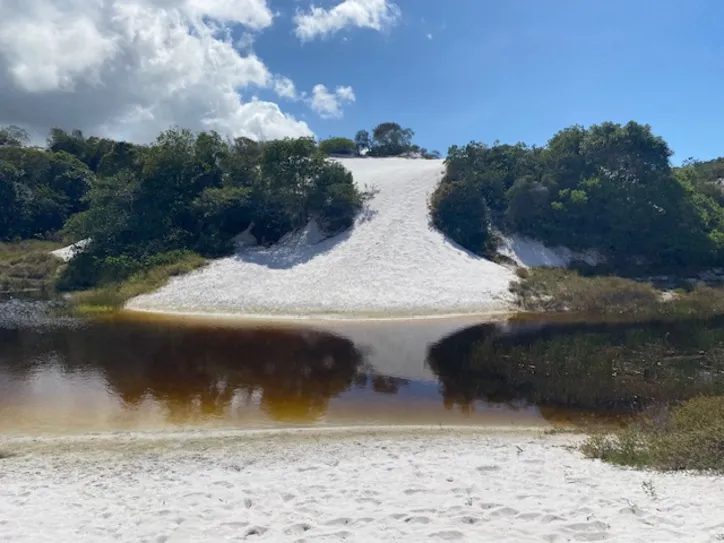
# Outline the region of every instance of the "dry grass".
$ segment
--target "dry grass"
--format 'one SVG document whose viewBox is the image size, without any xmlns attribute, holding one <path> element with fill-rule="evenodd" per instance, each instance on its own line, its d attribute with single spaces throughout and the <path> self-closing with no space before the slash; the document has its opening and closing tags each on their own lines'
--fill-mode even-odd
<svg viewBox="0 0 724 543">
<path fill-rule="evenodd" d="M 700 317 L 724 314 L 724 288 L 698 286 L 689 291 L 678 291 L 675 296 L 667 295 L 648 282 L 642 282 L 615 276 L 583 276 L 572 270 L 553 268 L 534 268 L 518 270 L 519 281 L 511 285 L 511 291 L 516 295 L 519 306 L 527 311 L 540 312 L 567 312 L 595 316 L 621 316 L 637 318 L 674 317 Z"/>
<path fill-rule="evenodd" d="M 14 243 L 0 243 L 0 292 L 5 291 L 14 292 L 26 290 L 51 290 L 64 263 L 61 259 L 49 254 L 49 252 L 60 247 L 57 243 L 42 241 L 31 240 Z"/>
<path fill-rule="evenodd" d="M 711 471 L 724 474 L 724 396 L 695 398 L 675 407 L 652 411 L 630 426 L 612 434 L 592 434 L 581 447 L 586 456 L 615 464 L 643 468 L 652 468 L 665 471 L 686 470 Z"/>
</svg>

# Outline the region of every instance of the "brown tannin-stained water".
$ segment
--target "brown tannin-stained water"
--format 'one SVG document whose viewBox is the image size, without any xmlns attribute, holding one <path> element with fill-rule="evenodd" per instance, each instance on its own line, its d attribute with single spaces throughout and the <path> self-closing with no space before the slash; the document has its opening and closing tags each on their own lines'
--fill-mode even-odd
<svg viewBox="0 0 724 543">
<path fill-rule="evenodd" d="M 545 424 L 537 407 L 490 405 L 483 402 L 457 409 L 446 408 L 433 372 L 426 368 L 425 347 L 400 347 L 398 339 L 405 336 L 405 326 L 377 324 L 389 330 L 390 343 L 382 354 L 377 346 L 355 342 L 338 329 L 326 331 L 323 326 L 281 325 L 162 318 L 131 314 L 93 322 L 22 322 L 0 327 L 0 431 L 30 433 L 155 429 L 180 426 L 259 427 L 282 424 Z M 386 335 L 368 327 L 349 324 L 351 335 L 375 341 Z M 419 326 L 409 332 L 409 341 L 421 341 Z"/>
<path fill-rule="evenodd" d="M 692 395 L 722 388 L 719 322 L 693 342 L 685 329 L 624 325 L 596 326 L 517 321 L 481 323 L 471 319 L 370 322 L 317 322 L 277 324 L 163 318 L 137 314 L 124 314 L 103 320 L 83 321 L 55 316 L 41 303 L 0 303 L 0 432 L 34 434 L 92 431 L 146 430 L 193 427 L 260 428 L 281 425 L 429 424 L 546 427 L 552 422 L 568 423 L 620 414 L 678 395 Z M 656 384 L 661 377 L 681 379 L 667 388 Z M 657 356 L 663 352 L 674 362 L 661 365 Z M 702 342 L 708 345 L 707 355 L 702 355 Z M 642 352 L 653 353 L 648 361 Z"/>
</svg>

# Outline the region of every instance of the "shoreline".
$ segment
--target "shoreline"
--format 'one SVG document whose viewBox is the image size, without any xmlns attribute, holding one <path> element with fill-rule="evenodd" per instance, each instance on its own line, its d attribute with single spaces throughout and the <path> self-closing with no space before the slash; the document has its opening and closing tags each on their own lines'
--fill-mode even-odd
<svg viewBox="0 0 724 543">
<path fill-rule="evenodd" d="M 418 322 L 445 321 L 468 319 L 487 319 L 480 322 L 497 322 L 509 319 L 521 312 L 505 310 L 478 312 L 463 312 L 417 315 L 402 315 L 376 316 L 361 314 L 309 314 L 305 315 L 281 314 L 209 312 L 199 311 L 182 311 L 130 308 L 124 307 L 115 314 L 129 317 L 134 314 L 160 318 L 173 318 L 181 320 L 226 321 L 236 322 L 273 323 L 333 323 Z"/>
</svg>

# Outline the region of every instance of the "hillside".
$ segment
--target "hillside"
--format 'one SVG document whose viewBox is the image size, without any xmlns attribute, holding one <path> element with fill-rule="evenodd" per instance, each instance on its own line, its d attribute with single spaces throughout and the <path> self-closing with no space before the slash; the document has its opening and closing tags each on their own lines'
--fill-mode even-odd
<svg viewBox="0 0 724 543">
<path fill-rule="evenodd" d="M 127 309 L 160 312 L 284 316 L 395 317 L 498 312 L 508 310 L 511 300 L 508 287 L 514 273 L 504 267 L 474 255 L 450 242 L 440 233 L 429 227 L 427 200 L 442 176 L 442 160 L 380 159 L 339 159 L 351 171 L 360 189 L 373 189 L 374 194 L 352 231 L 321 241 L 314 225 L 274 246 L 242 248 L 233 256 L 217 260 L 201 270 L 173 280 L 159 291 L 133 299 L 127 305 Z"/>
</svg>

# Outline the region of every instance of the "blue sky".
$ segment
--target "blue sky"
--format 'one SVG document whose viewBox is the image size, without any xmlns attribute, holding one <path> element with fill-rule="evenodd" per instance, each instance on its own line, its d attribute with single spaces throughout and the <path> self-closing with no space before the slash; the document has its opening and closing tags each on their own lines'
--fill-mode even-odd
<svg viewBox="0 0 724 543">
<path fill-rule="evenodd" d="M 625 122 L 631 119 L 651 124 L 655 132 L 666 139 L 675 152 L 675 163 L 692 156 L 703 160 L 724 154 L 724 35 L 721 31 L 724 3 L 712 0 L 685 2 L 678 0 L 510 0 L 494 2 L 479 0 L 396 0 L 401 15 L 396 26 L 382 31 L 349 27 L 325 38 L 302 43 L 294 36 L 294 9 L 308 9 L 307 3 L 293 0 L 270 0 L 269 5 L 279 13 L 273 25 L 257 36 L 253 49 L 274 71 L 290 77 L 299 89 L 310 89 L 322 80 L 330 89 L 338 85 L 352 86 L 357 101 L 344 107 L 344 118 L 323 120 L 302 104 L 277 99 L 283 110 L 307 122 L 317 136 L 352 135 L 356 131 L 390 119 L 415 130 L 418 144 L 444 152 L 450 144 L 463 144 L 471 140 L 543 144 L 555 131 L 572 124 L 588 124 L 609 120 Z M 272 99 L 271 90 L 259 92 L 261 99 Z M 327 9 L 340 1 L 316 2 Z"/>
<path fill-rule="evenodd" d="M 353 136 L 358 129 L 393 120 L 416 131 L 416 143 L 445 153 L 450 145 L 475 141 L 544 144 L 555 132 L 570 125 L 633 120 L 649 124 L 671 144 L 675 163 L 690 157 L 706 159 L 724 155 L 724 32 L 724 3 L 720 0 L 449 0 L 102 0 L 26 0 L 11 2 L 0 0 L 0 125 L 17 124 L 29 129 L 35 141 L 42 143 L 50 127 L 78 128 L 89 134 L 147 143 L 173 124 L 197 131 L 213 129 L 227 136 L 266 139 L 314 134 Z"/>
</svg>

